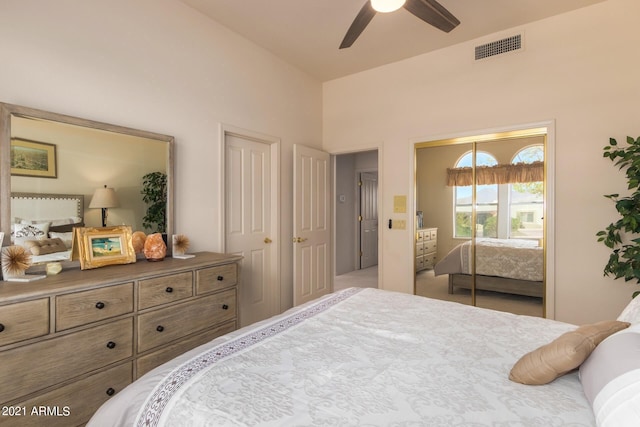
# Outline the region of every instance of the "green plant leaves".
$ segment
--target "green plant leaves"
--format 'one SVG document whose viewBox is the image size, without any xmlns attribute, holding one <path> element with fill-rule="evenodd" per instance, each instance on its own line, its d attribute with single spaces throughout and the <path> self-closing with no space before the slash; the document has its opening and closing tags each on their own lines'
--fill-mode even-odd
<svg viewBox="0 0 640 427">
<path fill-rule="evenodd" d="M 162 233 L 166 233 L 166 218 L 167 196 L 167 175 L 162 172 L 152 172 L 143 176 L 143 188 L 141 192 L 143 196 L 142 200 L 148 205 L 147 210 L 142 223 L 143 227 L 152 231 Z"/>
<path fill-rule="evenodd" d="M 610 224 L 603 230 L 596 233 L 598 240 L 613 250 L 604 269 L 604 276 L 613 275 L 615 279 L 623 278 L 627 281 L 634 280 L 640 284 L 640 237 L 630 239 L 629 243 L 623 244 L 621 235 L 636 236 L 640 235 L 640 138 L 627 137 L 627 146 L 619 149 L 617 141 L 613 138 L 609 138 L 609 146 L 604 147 L 603 157 L 608 158 L 621 170 L 625 170 L 629 190 L 632 190 L 632 195 L 623 198 L 617 193 L 603 196 L 613 201 L 620 216 L 619 220 Z M 640 292 L 634 292 L 634 296 Z"/>
</svg>

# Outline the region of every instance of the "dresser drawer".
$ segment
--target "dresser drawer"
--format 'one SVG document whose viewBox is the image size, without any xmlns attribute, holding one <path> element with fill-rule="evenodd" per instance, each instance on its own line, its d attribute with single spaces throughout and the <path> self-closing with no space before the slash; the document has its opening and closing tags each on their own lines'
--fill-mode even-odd
<svg viewBox="0 0 640 427">
<path fill-rule="evenodd" d="M 191 301 L 139 315 L 138 320 L 138 352 L 143 352 L 220 323 L 236 318 L 236 288 L 225 291 Z"/>
<path fill-rule="evenodd" d="M 144 309 L 184 299 L 193 295 L 193 272 L 186 272 L 139 281 L 139 294 L 138 309 Z"/>
<path fill-rule="evenodd" d="M 432 268 L 435 266 L 436 262 L 436 255 L 437 254 L 433 253 L 432 254 L 424 256 L 424 268 Z"/>
<path fill-rule="evenodd" d="M 196 293 L 201 294 L 229 287 L 237 284 L 237 264 L 229 264 L 197 270 L 196 275 Z"/>
<path fill-rule="evenodd" d="M 120 391 L 132 382 L 132 362 L 124 364 L 99 373 L 41 395 L 29 400 L 19 403 L 13 406 L 23 407 L 27 412 L 26 416 L 9 418 L 3 416 L 2 425 L 23 427 L 36 426 L 58 426 L 63 427 L 80 425 L 87 422 L 96 410 L 113 395 Z M 43 407 L 63 415 L 50 415 L 30 416 L 32 408 L 38 408 Z"/>
<path fill-rule="evenodd" d="M 17 399 L 28 394 L 132 356 L 133 350 L 133 318 L 126 318 L 109 324 L 95 327 L 71 334 L 6 351 L 1 354 L 0 373 L 0 384 L 11 385 L 11 387 L 0 387 L 0 402 Z M 16 375 L 22 371 L 23 375 Z"/>
<path fill-rule="evenodd" d="M 45 298 L 32 301 L 23 302 L 4 306 L 0 306 L 0 346 L 20 341 L 45 335 L 49 333 L 49 299 Z"/>
<path fill-rule="evenodd" d="M 137 369 L 136 373 L 138 378 L 154 368 L 196 347 L 206 343 L 218 337 L 238 329 L 235 321 L 229 322 L 206 331 L 202 333 L 197 334 L 172 345 L 167 346 L 159 350 L 138 358 L 137 363 Z"/>
<path fill-rule="evenodd" d="M 432 240 L 436 240 L 437 238 L 437 229 L 434 229 L 429 231 L 429 238 Z"/>
<path fill-rule="evenodd" d="M 437 249 L 437 241 L 435 240 L 429 240 L 424 243 L 424 253 L 426 254 L 431 252 L 435 252 Z"/>
<path fill-rule="evenodd" d="M 56 330 L 59 331 L 113 317 L 133 311 L 133 283 L 127 283 L 121 285 L 113 286 L 64 295 L 56 297 Z"/>
</svg>

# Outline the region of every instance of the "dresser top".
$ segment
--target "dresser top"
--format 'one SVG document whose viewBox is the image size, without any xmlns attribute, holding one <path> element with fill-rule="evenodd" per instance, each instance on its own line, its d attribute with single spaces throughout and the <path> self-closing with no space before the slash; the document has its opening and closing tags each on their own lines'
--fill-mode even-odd
<svg viewBox="0 0 640 427">
<path fill-rule="evenodd" d="M 95 269 L 83 270 L 76 268 L 66 269 L 56 275 L 48 276 L 43 279 L 30 282 L 12 282 L 0 281 L 0 305 L 13 302 L 69 292 L 73 292 L 121 283 L 130 282 L 142 278 L 155 277 L 182 271 L 214 266 L 236 262 L 241 260 L 243 256 L 209 252 L 194 253 L 195 257 L 187 259 L 180 259 L 168 257 L 161 261 L 151 262 L 143 259 L 131 264 L 107 266 Z"/>
</svg>

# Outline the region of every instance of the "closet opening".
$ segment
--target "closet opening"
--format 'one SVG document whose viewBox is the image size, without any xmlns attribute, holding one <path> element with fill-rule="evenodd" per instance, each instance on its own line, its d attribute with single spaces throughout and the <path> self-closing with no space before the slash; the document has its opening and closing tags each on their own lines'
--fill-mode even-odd
<svg viewBox="0 0 640 427">
<path fill-rule="evenodd" d="M 552 160 L 549 144 L 549 127 L 544 126 L 415 143 L 415 201 L 416 212 L 414 240 L 415 252 L 415 271 L 414 294 L 504 311 L 541 317 L 547 317 L 547 296 L 549 280 L 549 244 L 552 240 L 549 209 L 552 178 L 550 164 Z"/>
</svg>

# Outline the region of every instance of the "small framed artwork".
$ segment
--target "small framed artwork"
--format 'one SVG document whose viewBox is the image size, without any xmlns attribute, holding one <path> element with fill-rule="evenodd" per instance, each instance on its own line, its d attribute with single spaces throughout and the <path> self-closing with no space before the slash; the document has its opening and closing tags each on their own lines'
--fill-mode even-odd
<svg viewBox="0 0 640 427">
<path fill-rule="evenodd" d="M 12 138 L 10 150 L 11 162 L 11 175 L 21 176 L 51 178 L 57 178 L 57 170 L 56 145 L 48 143 L 40 142 L 17 138 Z"/>
<path fill-rule="evenodd" d="M 78 227 L 74 228 L 72 244 L 72 259 L 79 259 L 81 268 L 83 270 L 118 264 L 127 264 L 136 262 L 136 257 L 132 241 L 132 231 L 130 226 L 116 226 L 112 227 L 95 228 L 91 227 Z"/>
</svg>

